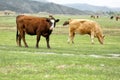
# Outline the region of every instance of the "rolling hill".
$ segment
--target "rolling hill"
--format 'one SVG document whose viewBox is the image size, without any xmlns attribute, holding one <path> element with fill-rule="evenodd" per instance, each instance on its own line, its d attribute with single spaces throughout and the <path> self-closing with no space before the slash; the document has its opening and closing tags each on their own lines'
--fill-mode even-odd
<svg viewBox="0 0 120 80">
<path fill-rule="evenodd" d="M 75 3 L 73 4 L 63 4 L 69 7 L 74 8 L 79 10 L 88 11 L 99 12 L 97 11 L 106 12 L 112 11 L 115 12 L 120 11 L 120 8 L 112 8 L 104 6 L 97 6 L 86 4 Z"/>
<path fill-rule="evenodd" d="M 7 10 L 16 11 L 14 12 L 21 13 L 32 13 L 45 12 L 55 14 L 89 14 L 89 12 L 82 11 L 77 9 L 72 8 L 57 4 L 51 3 L 48 2 L 43 0 L 40 2 L 41 1 L 27 0 L 0 0 L 0 11 Z"/>
</svg>

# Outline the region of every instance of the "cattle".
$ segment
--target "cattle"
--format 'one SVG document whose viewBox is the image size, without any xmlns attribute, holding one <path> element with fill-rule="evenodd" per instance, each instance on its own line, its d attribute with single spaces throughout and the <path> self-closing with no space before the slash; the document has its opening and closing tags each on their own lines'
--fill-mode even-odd
<svg viewBox="0 0 120 80">
<path fill-rule="evenodd" d="M 95 19 L 95 17 L 96 16 L 92 15 L 90 17 Z"/>
<path fill-rule="evenodd" d="M 111 16 L 110 19 L 113 19 L 114 17 L 115 16 Z"/>
<path fill-rule="evenodd" d="M 117 22 L 120 18 L 120 16 L 116 16 L 116 20 Z"/>
<path fill-rule="evenodd" d="M 99 16 L 97 14 L 96 16 L 94 15 L 89 16 L 94 19 L 97 18 L 98 20 Z"/>
<path fill-rule="evenodd" d="M 24 15 L 18 15 L 16 18 L 17 29 L 16 36 L 16 41 L 19 47 L 20 45 L 21 47 L 21 39 L 23 40 L 25 47 L 29 47 L 28 46 L 25 39 L 25 35 L 26 33 L 30 35 L 37 35 L 37 39 L 36 37 L 37 41 L 36 44 L 36 48 L 40 47 L 39 46 L 38 43 L 39 45 L 40 37 L 42 36 L 46 38 L 47 48 L 50 48 L 49 41 L 50 34 L 52 33 L 53 29 L 56 25 L 57 22 L 59 22 L 59 19 L 55 19 L 53 16 L 49 16 L 49 18 L 43 17 L 28 16 Z"/>
<path fill-rule="evenodd" d="M 63 25 L 64 26 L 69 24 L 69 37 L 68 42 L 69 44 L 71 40 L 73 44 L 74 43 L 73 40 L 76 32 L 77 33 L 82 34 L 86 34 L 90 35 L 91 39 L 91 43 L 94 44 L 94 37 L 97 37 L 99 42 L 102 44 L 103 44 L 104 38 L 104 36 L 101 27 L 100 29 L 100 25 L 96 22 L 91 20 L 83 19 L 71 19 L 69 20 L 64 22 Z"/>
</svg>

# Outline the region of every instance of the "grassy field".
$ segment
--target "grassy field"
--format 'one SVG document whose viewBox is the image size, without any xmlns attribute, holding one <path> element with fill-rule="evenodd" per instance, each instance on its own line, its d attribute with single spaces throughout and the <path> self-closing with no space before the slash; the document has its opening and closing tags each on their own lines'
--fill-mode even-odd
<svg viewBox="0 0 120 80">
<path fill-rule="evenodd" d="M 105 43 L 104 45 L 100 45 L 97 39 L 95 39 L 95 44 L 93 45 L 90 44 L 90 37 L 87 35 L 82 36 L 77 34 L 75 37 L 75 41 L 74 39 L 75 44 L 67 44 L 68 32 L 68 27 L 64 27 L 62 26 L 63 22 L 69 18 L 83 18 L 90 19 L 90 17 L 88 16 L 83 16 L 59 15 L 55 15 L 55 17 L 60 18 L 61 21 L 57 24 L 57 26 L 53 32 L 53 33 L 50 38 L 50 43 L 51 49 L 47 49 L 45 40 L 42 36 L 40 43 L 39 42 L 40 47 L 37 49 L 35 48 L 36 40 L 36 36 L 32 36 L 26 35 L 26 38 L 29 48 L 22 47 L 18 47 L 16 44 L 15 36 L 16 34 L 16 30 L 15 25 L 16 27 L 15 20 L 15 16 L 0 16 L 0 80 L 120 80 L 120 21 L 111 20 L 110 21 L 109 16 L 101 16 L 101 18 L 97 19 L 91 19 L 96 21 L 101 24 L 102 27 L 105 35 Z"/>
</svg>

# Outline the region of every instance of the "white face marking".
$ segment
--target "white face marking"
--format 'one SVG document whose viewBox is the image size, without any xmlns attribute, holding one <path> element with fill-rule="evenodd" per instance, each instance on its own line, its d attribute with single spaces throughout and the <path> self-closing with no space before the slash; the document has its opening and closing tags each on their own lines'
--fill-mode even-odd
<svg viewBox="0 0 120 80">
<path fill-rule="evenodd" d="M 55 25 L 54 26 L 55 20 L 51 19 L 53 20 L 50 20 L 52 24 L 50 28 L 50 30 L 54 30 L 53 29 Z"/>
</svg>

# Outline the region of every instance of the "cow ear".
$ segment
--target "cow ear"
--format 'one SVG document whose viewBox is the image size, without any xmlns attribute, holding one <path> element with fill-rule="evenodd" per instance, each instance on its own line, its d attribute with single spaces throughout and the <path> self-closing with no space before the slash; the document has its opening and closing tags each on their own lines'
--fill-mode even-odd
<svg viewBox="0 0 120 80">
<path fill-rule="evenodd" d="M 70 24 L 69 23 L 69 21 L 65 21 L 63 24 L 63 26 Z"/>
<path fill-rule="evenodd" d="M 57 19 L 56 18 L 55 22 L 59 22 L 61 20 Z"/>
<path fill-rule="evenodd" d="M 45 19 L 47 20 L 45 21 L 50 22 L 50 19 L 48 18 Z"/>
</svg>

